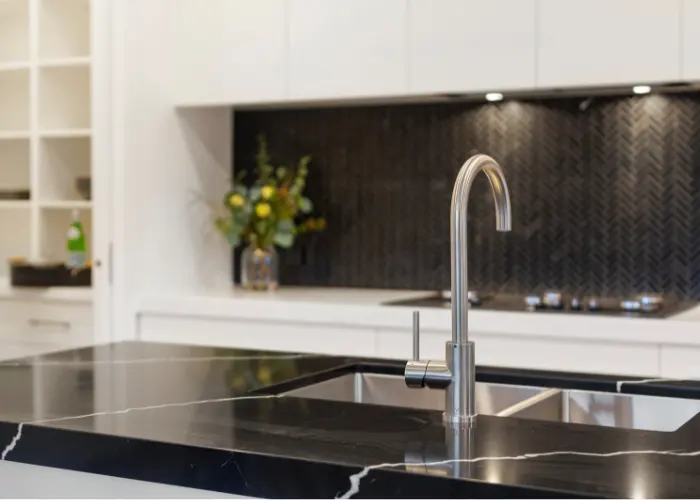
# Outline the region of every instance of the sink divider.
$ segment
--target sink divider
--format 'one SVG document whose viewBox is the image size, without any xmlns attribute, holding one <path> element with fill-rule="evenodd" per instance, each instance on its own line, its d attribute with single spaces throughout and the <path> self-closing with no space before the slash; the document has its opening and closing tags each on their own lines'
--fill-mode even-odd
<svg viewBox="0 0 700 500">
<path fill-rule="evenodd" d="M 557 395 L 561 394 L 561 389 L 550 389 L 538 394 L 517 403 L 497 413 L 496 416 L 501 417 L 507 417 L 523 411 L 535 404 L 541 401 Z"/>
</svg>

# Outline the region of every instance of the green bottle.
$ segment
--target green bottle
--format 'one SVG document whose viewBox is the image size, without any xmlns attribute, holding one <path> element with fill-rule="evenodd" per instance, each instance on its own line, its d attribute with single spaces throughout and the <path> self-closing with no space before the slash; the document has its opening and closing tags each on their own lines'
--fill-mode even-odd
<svg viewBox="0 0 700 500">
<path fill-rule="evenodd" d="M 72 213 L 72 221 L 67 232 L 67 257 L 66 266 L 68 269 L 77 270 L 85 268 L 87 263 L 86 261 L 87 257 L 86 242 L 85 233 L 82 225 L 78 218 L 79 212 L 75 208 Z"/>
</svg>

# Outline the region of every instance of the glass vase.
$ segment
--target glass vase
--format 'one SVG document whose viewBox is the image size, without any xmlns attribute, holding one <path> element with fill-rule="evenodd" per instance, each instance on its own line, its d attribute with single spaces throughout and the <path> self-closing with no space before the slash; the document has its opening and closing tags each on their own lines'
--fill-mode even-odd
<svg viewBox="0 0 700 500">
<path fill-rule="evenodd" d="M 248 246 L 242 251 L 240 259 L 241 273 L 241 284 L 244 289 L 253 290 L 269 291 L 277 289 L 279 281 L 278 274 L 278 256 L 276 251 L 273 246 L 264 249 L 253 246 Z"/>
</svg>

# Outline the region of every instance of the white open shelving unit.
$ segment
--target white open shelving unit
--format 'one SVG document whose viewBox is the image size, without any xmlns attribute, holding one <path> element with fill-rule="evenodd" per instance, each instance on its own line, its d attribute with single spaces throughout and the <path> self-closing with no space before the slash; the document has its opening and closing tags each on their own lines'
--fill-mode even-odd
<svg viewBox="0 0 700 500">
<path fill-rule="evenodd" d="M 92 177 L 91 88 L 91 0 L 0 0 L 0 190 L 30 190 L 30 200 L 0 200 L 0 280 L 7 279 L 9 273 L 8 258 L 21 257 L 34 259 L 61 260 L 65 259 L 65 235 L 73 209 L 78 209 L 88 237 L 92 238 L 92 202 L 81 196 L 75 183 L 79 177 Z"/>
</svg>

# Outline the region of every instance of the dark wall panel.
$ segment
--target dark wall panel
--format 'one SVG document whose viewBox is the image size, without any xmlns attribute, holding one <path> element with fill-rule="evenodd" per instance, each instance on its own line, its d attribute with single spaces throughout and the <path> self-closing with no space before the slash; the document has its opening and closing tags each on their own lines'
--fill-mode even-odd
<svg viewBox="0 0 700 500">
<path fill-rule="evenodd" d="M 235 168 L 253 167 L 257 133 L 267 134 L 274 163 L 291 163 L 306 152 L 313 156 L 308 192 L 329 222 L 329 229 L 283 255 L 282 283 L 303 285 L 427 289 L 449 289 L 449 211 L 451 191 L 458 170 L 467 157 L 478 152 L 493 155 L 505 168 L 513 204 L 513 232 L 504 234 L 495 232 L 494 214 L 487 181 L 483 175 L 474 185 L 470 207 L 470 288 L 488 291 L 532 292 L 551 287 L 578 293 L 625 294 L 635 291 L 661 291 L 700 300 L 700 96 L 688 95 L 597 98 L 582 112 L 580 98 L 491 104 L 443 104 L 236 112 L 235 117 Z"/>
</svg>

